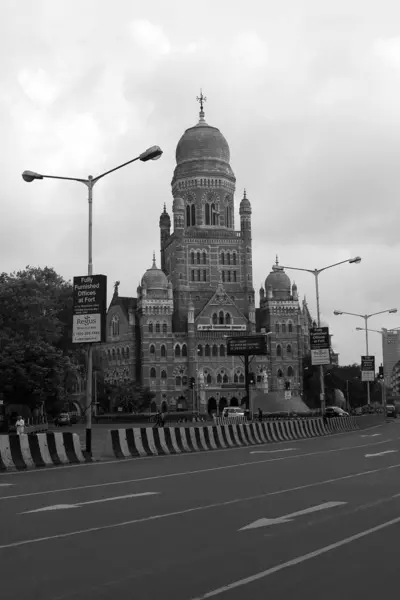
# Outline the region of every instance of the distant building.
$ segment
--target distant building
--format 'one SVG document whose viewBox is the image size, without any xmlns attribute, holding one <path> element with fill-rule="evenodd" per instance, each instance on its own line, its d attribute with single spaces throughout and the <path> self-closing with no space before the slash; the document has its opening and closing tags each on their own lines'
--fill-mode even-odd
<svg viewBox="0 0 400 600">
<path fill-rule="evenodd" d="M 287 381 L 292 389 L 301 392 L 303 357 L 309 353 L 309 332 L 312 322 L 305 300 L 300 304 L 296 285 L 291 281 L 277 260 L 260 291 L 260 307 L 256 309 L 253 283 L 251 203 L 245 191 L 240 202 L 240 230 L 235 229 L 234 211 L 235 176 L 230 165 L 230 151 L 227 141 L 218 129 L 206 124 L 202 102 L 198 124 L 185 131 L 176 148 L 176 165 L 172 181 L 172 223 L 165 204 L 160 217 L 160 268 L 155 257 L 142 278 L 135 298 L 119 297 L 117 282 L 107 316 L 107 340 L 101 346 L 104 380 L 111 383 L 134 381 L 150 388 L 154 393 L 157 407 L 165 409 L 198 409 L 202 412 L 220 410 L 227 405 L 240 405 L 245 397 L 245 382 L 243 362 L 240 357 L 227 356 L 227 337 L 263 333 L 268 334 L 269 355 L 256 357 L 249 368 L 255 374 L 255 386 L 264 390 L 283 390 Z M 189 385 L 194 379 L 194 389 Z"/>
<path fill-rule="evenodd" d="M 400 330 L 394 330 L 392 331 L 384 329 L 382 331 L 382 350 L 383 356 L 384 378 L 385 385 L 390 389 L 392 385 L 392 375 L 393 369 L 398 361 L 400 360 Z"/>
</svg>

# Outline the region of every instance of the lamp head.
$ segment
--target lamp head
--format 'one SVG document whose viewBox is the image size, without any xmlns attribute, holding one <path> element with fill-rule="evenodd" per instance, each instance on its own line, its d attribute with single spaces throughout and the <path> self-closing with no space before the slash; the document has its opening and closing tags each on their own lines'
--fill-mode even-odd
<svg viewBox="0 0 400 600">
<path fill-rule="evenodd" d="M 397 313 L 397 308 L 393 308 L 388 311 L 390 313 Z"/>
<path fill-rule="evenodd" d="M 356 327 L 356 330 L 359 331 L 364 331 L 364 329 L 360 327 Z"/>
<path fill-rule="evenodd" d="M 337 315 L 342 315 L 343 313 L 341 311 L 335 310 L 333 312 L 334 315 L 339 316 Z"/>
<path fill-rule="evenodd" d="M 352 264 L 359 264 L 361 261 L 362 260 L 361 257 L 357 256 L 349 260 L 349 263 Z"/>
<path fill-rule="evenodd" d="M 25 182 L 31 182 L 36 179 L 43 179 L 43 175 L 37 173 L 32 171 L 27 170 L 22 173 L 22 178 L 23 178 Z"/>
<path fill-rule="evenodd" d="M 163 152 L 159 146 L 152 146 L 143 152 L 139 157 L 141 161 L 145 162 L 151 160 L 156 160 L 160 158 L 163 153 Z"/>
</svg>

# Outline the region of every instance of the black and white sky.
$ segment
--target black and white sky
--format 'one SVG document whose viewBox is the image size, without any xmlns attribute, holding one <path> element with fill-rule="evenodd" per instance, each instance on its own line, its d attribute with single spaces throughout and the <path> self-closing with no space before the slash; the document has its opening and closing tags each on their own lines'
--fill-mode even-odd
<svg viewBox="0 0 400 600">
<path fill-rule="evenodd" d="M 197 97 L 201 87 L 206 97 L 206 121 L 222 130 L 231 148 L 231 164 L 237 179 L 236 209 L 245 187 L 252 203 L 254 283 L 257 293 L 278 254 L 281 264 L 314 269 L 360 254 L 361 265 L 343 265 L 321 274 L 320 285 L 322 319 L 330 328 L 341 365 L 359 361 L 366 348 L 363 334 L 354 330 L 364 322 L 352 316 L 333 317 L 333 309 L 365 314 L 400 306 L 399 260 L 400 128 L 400 5 L 397 0 L 279 0 L 216 0 L 153 0 L 147 3 L 136 0 L 2 0 L 0 26 L 0 130 L 2 134 L 0 250 L 2 271 L 17 270 L 27 265 L 52 266 L 67 279 L 87 273 L 87 194 L 85 186 L 73 182 L 46 180 L 25 184 L 20 175 L 25 168 L 47 174 L 79 177 L 94 176 L 134 157 L 151 145 L 160 145 L 165 153 L 159 161 L 132 165 L 100 181 L 94 189 L 94 272 L 107 274 L 110 291 L 114 280 L 121 280 L 120 295 L 133 295 L 145 270 L 151 265 L 153 249 L 159 257 L 159 216 L 165 202 L 172 215 L 171 179 L 175 163 L 175 147 L 183 131 L 198 121 Z M 307 273 L 287 272 L 298 285 L 300 297 L 306 295 L 311 311 L 315 313 L 314 277 Z M 370 329 L 400 326 L 400 313 L 372 317 Z M 370 351 L 381 361 L 381 335 L 370 333 Z"/>
</svg>

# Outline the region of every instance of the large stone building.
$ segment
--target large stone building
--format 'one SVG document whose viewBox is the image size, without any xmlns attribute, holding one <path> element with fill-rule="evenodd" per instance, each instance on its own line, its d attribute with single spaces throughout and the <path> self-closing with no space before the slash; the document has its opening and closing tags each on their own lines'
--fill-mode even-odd
<svg viewBox="0 0 400 600">
<path fill-rule="evenodd" d="M 260 291 L 260 306 L 257 310 L 253 285 L 251 203 L 245 191 L 239 205 L 240 229 L 235 230 L 235 176 L 230 165 L 230 151 L 226 139 L 218 129 L 206 123 L 202 104 L 198 123 L 185 131 L 176 148 L 176 165 L 172 180 L 172 222 L 165 205 L 159 221 L 160 231 L 160 267 L 154 255 L 152 264 L 143 275 L 136 298 L 123 298 L 118 296 L 118 281 L 107 315 L 107 341 L 101 348 L 105 381 L 114 382 L 133 380 L 154 390 L 157 407 L 173 409 L 195 408 L 203 412 L 217 410 L 228 404 L 240 405 L 245 397 L 244 365 L 240 357 L 227 356 L 227 337 L 253 334 L 260 331 L 268 335 L 269 355 L 256 357 L 251 364 L 256 386 L 264 391 L 284 389 L 289 381 L 291 389 L 302 392 L 302 357 L 309 352 L 309 330 L 311 319 L 305 300 L 300 305 L 296 288 L 277 261 Z"/>
</svg>

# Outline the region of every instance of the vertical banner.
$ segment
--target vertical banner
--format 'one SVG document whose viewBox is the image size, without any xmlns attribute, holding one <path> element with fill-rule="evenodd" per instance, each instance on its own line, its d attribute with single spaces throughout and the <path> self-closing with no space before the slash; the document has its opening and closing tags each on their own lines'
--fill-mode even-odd
<svg viewBox="0 0 400 600">
<path fill-rule="evenodd" d="M 361 381 L 374 381 L 375 377 L 375 356 L 361 356 Z"/>
<path fill-rule="evenodd" d="M 105 341 L 106 315 L 107 277 L 104 275 L 92 275 L 88 276 L 74 277 L 73 282 L 73 326 L 72 343 L 95 343 Z"/>
<path fill-rule="evenodd" d="M 311 361 L 313 366 L 322 365 L 326 365 L 330 364 L 331 360 L 330 355 L 330 344 L 329 327 L 318 327 L 310 329 L 310 339 L 311 357 Z"/>
</svg>

